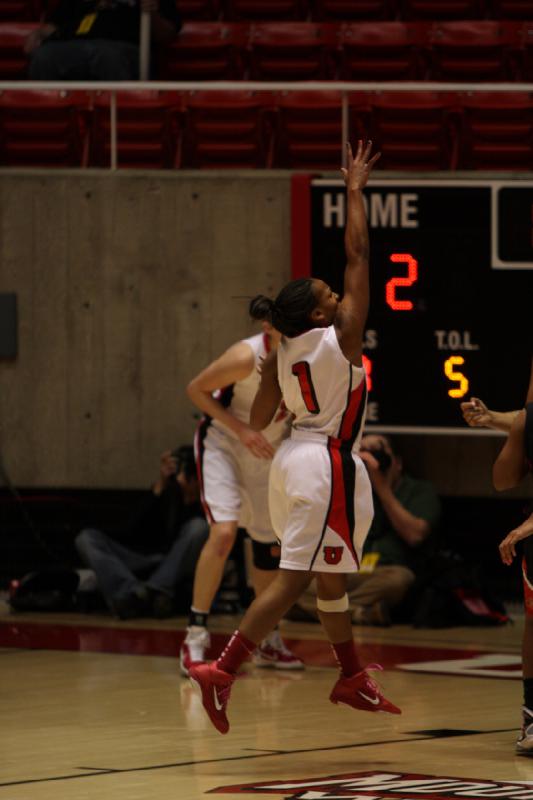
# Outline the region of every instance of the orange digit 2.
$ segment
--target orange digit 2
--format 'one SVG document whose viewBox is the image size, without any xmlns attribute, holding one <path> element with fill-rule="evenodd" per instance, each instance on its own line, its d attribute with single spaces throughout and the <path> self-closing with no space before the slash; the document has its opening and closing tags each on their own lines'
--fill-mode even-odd
<svg viewBox="0 0 533 800">
<path fill-rule="evenodd" d="M 313 414 L 319 414 L 320 410 L 312 380 L 309 362 L 301 361 L 293 364 L 291 373 L 297 377 L 304 402 L 307 410 Z"/>
</svg>

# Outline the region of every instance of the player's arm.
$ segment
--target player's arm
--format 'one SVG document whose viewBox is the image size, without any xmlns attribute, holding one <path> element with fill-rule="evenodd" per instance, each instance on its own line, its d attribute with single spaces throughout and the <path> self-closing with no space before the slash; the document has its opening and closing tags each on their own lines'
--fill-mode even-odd
<svg viewBox="0 0 533 800">
<path fill-rule="evenodd" d="M 234 345 L 191 380 L 187 387 L 187 393 L 192 402 L 203 412 L 228 427 L 255 456 L 263 458 L 271 458 L 274 452 L 272 447 L 263 436 L 257 434 L 247 425 L 238 419 L 213 396 L 213 392 L 244 379 L 249 375 L 255 367 L 255 361 L 253 351 L 246 343 L 241 342 Z"/>
<path fill-rule="evenodd" d="M 461 403 L 461 409 L 464 419 L 470 427 L 478 427 L 494 429 L 509 433 L 519 410 L 504 412 L 498 412 L 488 409 L 484 402 L 478 398 L 472 397 L 469 401 Z"/>
<path fill-rule="evenodd" d="M 361 365 L 363 333 L 367 318 L 369 302 L 369 280 L 368 271 L 369 249 L 368 228 L 362 190 L 365 186 L 373 166 L 381 154 L 371 155 L 372 144 L 369 140 L 366 146 L 359 140 L 355 158 L 349 143 L 347 145 L 347 167 L 342 169 L 347 195 L 347 216 L 344 242 L 347 262 L 344 275 L 344 292 L 335 321 L 340 347 L 345 356 L 356 365 Z"/>
<path fill-rule="evenodd" d="M 263 362 L 261 370 L 261 379 L 260 384 L 252 405 L 250 417 L 250 425 L 253 430 L 258 431 L 262 430 L 268 426 L 274 417 L 279 407 L 282 397 L 281 389 L 278 382 L 277 361 L 277 352 L 271 351 L 266 357 Z"/>
<path fill-rule="evenodd" d="M 501 558 L 504 564 L 509 565 L 511 564 L 513 559 L 516 555 L 516 551 L 515 546 L 517 542 L 533 534 L 533 512 L 519 527 L 510 532 L 504 540 L 500 543 L 499 548 Z"/>
<path fill-rule="evenodd" d="M 493 466 L 493 483 L 495 488 L 500 491 L 513 488 L 519 484 L 527 472 L 527 466 L 524 442 L 524 435 L 526 415 L 525 410 L 521 410 L 516 416 L 507 439 Z"/>
<path fill-rule="evenodd" d="M 526 400 L 526 405 L 532 402 L 533 402 L 533 359 L 532 357 L 529 385 Z"/>
</svg>

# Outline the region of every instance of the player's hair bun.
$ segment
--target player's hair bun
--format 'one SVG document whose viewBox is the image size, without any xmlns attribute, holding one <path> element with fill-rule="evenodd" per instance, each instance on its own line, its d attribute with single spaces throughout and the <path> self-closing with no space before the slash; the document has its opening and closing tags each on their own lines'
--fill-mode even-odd
<svg viewBox="0 0 533 800">
<path fill-rule="evenodd" d="M 252 318 L 258 320 L 264 320 L 271 321 L 272 317 L 272 313 L 275 305 L 273 300 L 264 295 L 256 295 L 250 302 L 249 309 L 249 313 Z"/>
</svg>

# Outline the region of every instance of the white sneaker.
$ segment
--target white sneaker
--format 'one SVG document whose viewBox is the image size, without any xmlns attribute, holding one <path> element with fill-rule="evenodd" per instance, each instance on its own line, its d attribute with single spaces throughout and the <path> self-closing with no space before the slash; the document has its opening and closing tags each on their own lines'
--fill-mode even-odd
<svg viewBox="0 0 533 800">
<path fill-rule="evenodd" d="M 516 753 L 533 756 L 533 713 L 525 705 L 522 709 L 522 727 L 521 734 L 516 743 Z"/>
<path fill-rule="evenodd" d="M 253 662 L 256 666 L 264 668 L 268 667 L 283 670 L 300 670 L 304 669 L 304 663 L 291 652 L 284 643 L 278 630 L 276 630 L 263 640 L 254 653 L 252 658 Z"/>
<path fill-rule="evenodd" d="M 202 663 L 206 661 L 206 652 L 210 646 L 211 642 L 209 633 L 206 628 L 198 626 L 191 626 L 187 628 L 187 635 L 180 649 L 180 671 L 183 676 L 189 677 L 189 667 Z"/>
</svg>

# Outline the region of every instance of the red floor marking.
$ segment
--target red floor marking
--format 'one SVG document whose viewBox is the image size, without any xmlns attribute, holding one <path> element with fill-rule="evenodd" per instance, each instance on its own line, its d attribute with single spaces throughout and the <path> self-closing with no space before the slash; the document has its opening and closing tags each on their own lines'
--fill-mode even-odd
<svg viewBox="0 0 533 800">
<path fill-rule="evenodd" d="M 0 647 L 42 650 L 50 650 L 172 657 L 176 659 L 185 631 L 61 625 L 57 624 L 16 622 L 12 623 L 0 623 Z M 377 662 L 386 668 L 391 668 L 400 663 L 447 659 L 470 658 L 485 651 L 466 649 L 443 649 L 383 643 L 358 643 L 358 652 L 363 663 Z M 309 666 L 334 667 L 335 661 L 328 643 L 321 639 L 285 639 L 289 648 Z M 212 633 L 211 657 L 218 656 L 229 638 L 226 634 Z"/>
</svg>

